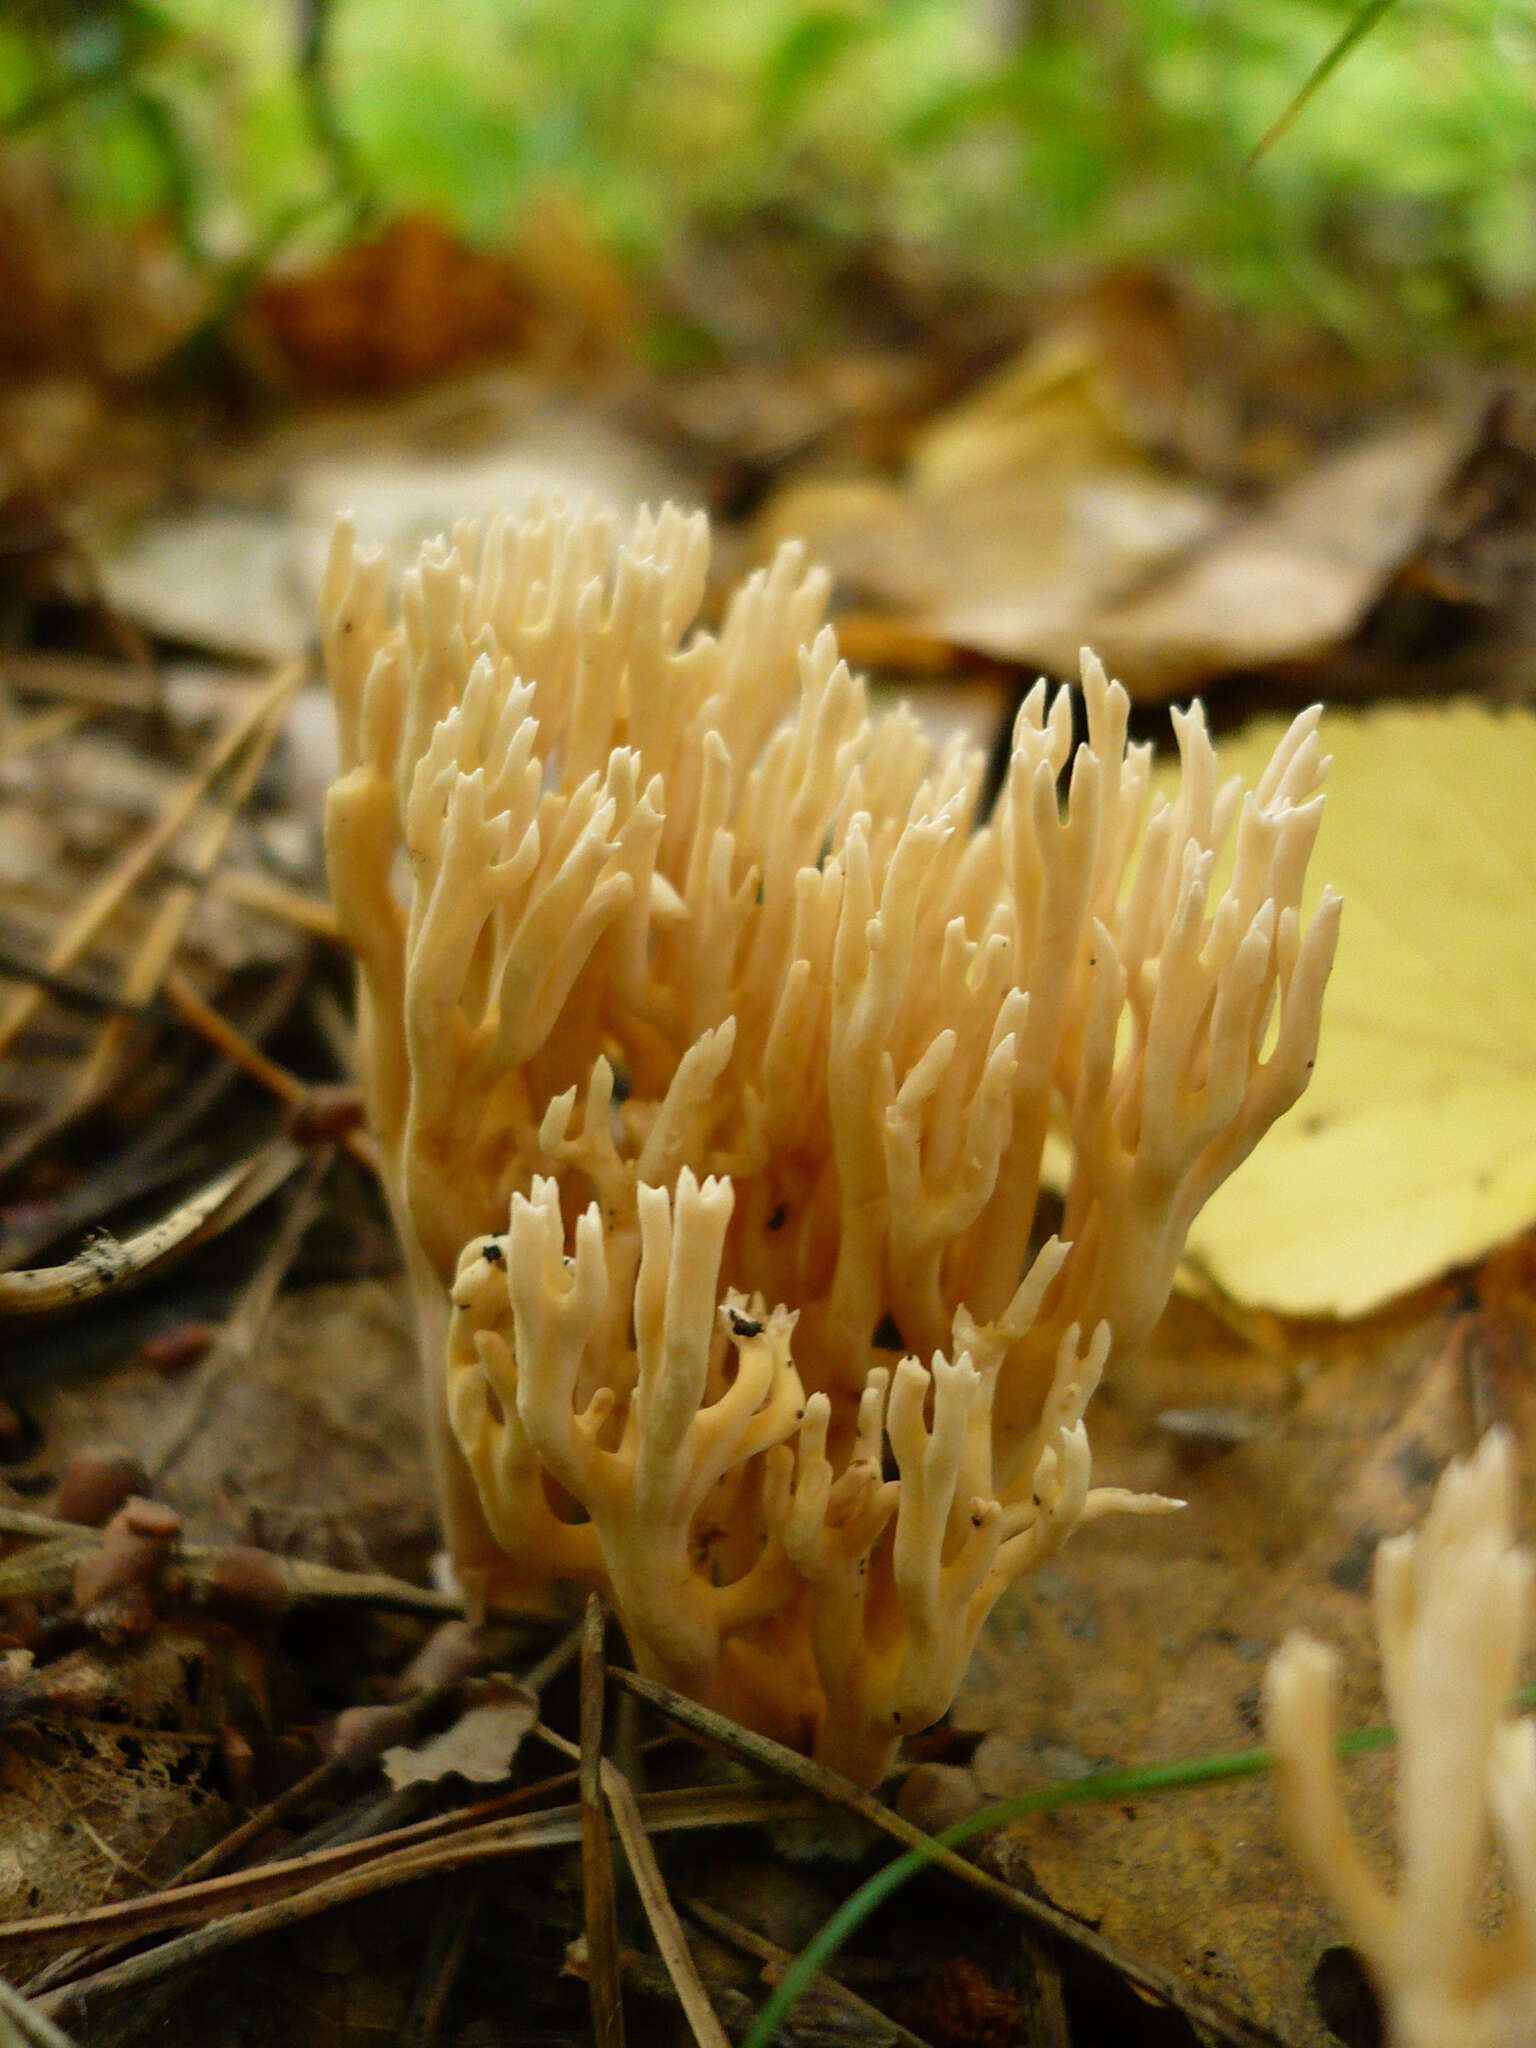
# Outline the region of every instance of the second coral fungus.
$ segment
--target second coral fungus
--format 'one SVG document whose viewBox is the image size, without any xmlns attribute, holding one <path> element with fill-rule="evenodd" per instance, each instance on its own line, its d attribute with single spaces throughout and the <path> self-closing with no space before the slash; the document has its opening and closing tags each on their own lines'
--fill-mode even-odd
<svg viewBox="0 0 1536 2048">
<path fill-rule="evenodd" d="M 1317 714 L 1297 719 L 1255 791 L 1222 781 L 1198 707 L 1177 720 L 1183 782 L 1174 802 L 1152 796 L 1148 749 L 1127 744 L 1128 698 L 1085 656 L 1086 741 L 1074 746 L 1070 694 L 1033 689 L 1018 715 L 1001 795 L 984 816 L 982 754 L 960 745 L 937 754 L 905 709 L 874 716 L 822 620 L 827 584 L 789 547 L 736 594 L 717 637 L 693 631 L 709 550 L 703 516 L 642 515 L 621 544 L 609 518 L 551 508 L 428 545 L 389 606 L 387 565 L 340 524 L 322 595 L 323 641 L 343 742 L 326 825 L 334 898 L 360 964 L 362 1077 L 417 1301 L 447 1536 L 460 1575 L 493 1596 L 575 1579 L 607 1591 L 644 1670 L 874 1781 L 903 1736 L 943 1714 L 997 1595 L 1090 1517 L 1169 1504 L 1092 1486 L 1084 1412 L 1110 1350 L 1136 1346 L 1162 1309 L 1192 1216 L 1306 1086 L 1338 924 L 1333 897 L 1303 922 L 1300 893 L 1320 814 Z M 1071 1137 L 1061 1237 L 1036 1239 L 1044 1150 L 1053 1123 Z"/>
</svg>

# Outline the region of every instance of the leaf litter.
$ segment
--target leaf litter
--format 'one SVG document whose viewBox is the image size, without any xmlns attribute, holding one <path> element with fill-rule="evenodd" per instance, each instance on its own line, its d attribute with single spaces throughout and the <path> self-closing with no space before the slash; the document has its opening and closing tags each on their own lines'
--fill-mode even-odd
<svg viewBox="0 0 1536 2048">
<path fill-rule="evenodd" d="M 137 2024 L 211 2019 L 232 2032 L 242 2008 L 279 2017 L 287 2039 L 344 2042 L 414 2013 L 483 2011 L 512 1952 L 530 2023 L 569 2033 L 586 2025 L 574 1698 L 558 1671 L 537 1687 L 564 1621 L 487 1652 L 530 1690 L 455 1667 L 432 1681 L 411 1674 L 450 1593 L 429 1593 L 430 1487 L 415 1412 L 412 1347 L 368 1177 L 322 1151 L 335 1141 L 315 1116 L 291 1122 L 271 1097 L 277 1074 L 297 1078 L 303 1109 L 341 1072 L 334 994 L 346 984 L 321 920 L 302 929 L 280 902 L 316 889 L 313 741 L 288 738 L 193 893 L 219 890 L 235 919 L 221 947 L 198 915 L 175 944 L 177 974 L 236 1030 L 208 1045 L 187 1028 L 193 1008 L 133 1016 L 113 1089 L 14 1158 L 5 1233 L 68 1269 L 77 1216 L 65 1204 L 188 1087 L 189 1075 L 221 1075 L 218 1117 L 194 1122 L 89 1217 L 125 1245 L 268 1145 L 306 1152 L 306 1210 L 292 1191 L 244 1217 L 221 1218 L 176 1268 L 125 1274 L 70 1318 L 3 1330 L 4 1392 L 18 1409 L 17 1454 L 0 1448 L 7 1555 L 0 1566 L 26 1590 L 4 1604 L 7 1729 L 0 1839 L 33 1845 L 13 1864 L 7 1921 L 64 1916 L 47 1942 L 73 1959 L 26 1965 L 46 2010 L 78 2017 L 78 1983 L 130 2038 Z M 929 683 L 935 722 L 959 718 L 984 740 L 1030 664 L 1068 664 L 1096 632 L 1150 696 L 1279 662 L 1287 689 L 1345 676 L 1366 619 L 1410 613 L 1424 534 L 1437 597 L 1465 626 L 1510 586 L 1478 584 L 1448 527 L 1482 434 L 1480 402 L 1366 408 L 1353 446 L 1274 417 L 1241 436 L 1218 377 L 1189 371 L 1188 331 L 1169 324 L 1045 322 L 1019 357 L 951 403 L 942 376 L 853 350 L 800 390 L 761 366 L 737 422 L 760 430 L 738 457 L 728 410 L 676 391 L 651 408 L 659 435 L 634 434 L 624 405 L 556 400 L 498 371 L 425 396 L 310 413 L 286 437 L 204 457 L 184 524 L 78 525 L 114 648 L 148 649 L 148 665 L 32 653 L 7 672 L 5 727 L 51 719 L 0 765 L 7 844 L 45 847 L 4 907 L 22 957 L 45 958 L 85 887 L 173 802 L 161 760 L 166 639 L 242 659 L 305 645 L 315 535 L 349 475 L 371 518 L 393 532 L 463 510 L 476 492 L 618 477 L 626 494 L 767 489 L 742 552 L 792 514 L 848 550 L 867 646 L 899 670 L 910 652 L 943 678 Z M 1351 1719 L 1371 1721 L 1363 1589 L 1373 1540 L 1416 1516 L 1442 1460 L 1489 1422 L 1528 1436 L 1534 1288 L 1520 1245 L 1494 1250 L 1529 1219 L 1522 1196 L 1477 1187 L 1462 1145 L 1416 1193 L 1424 1230 L 1369 1215 L 1367 1151 L 1289 1168 L 1310 1201 L 1265 1195 L 1261 1153 L 1233 1186 L 1263 1203 L 1317 1208 L 1316 1183 L 1339 1183 L 1327 1257 L 1299 1238 L 1282 1263 L 1303 1300 L 1253 1266 L 1270 1224 L 1231 1223 L 1216 1250 L 1199 1247 L 1211 1306 L 1179 1303 L 1141 1365 L 1117 1378 L 1096 1410 L 1095 1456 L 1112 1482 L 1171 1490 L 1192 1502 L 1180 1527 L 1087 1531 L 987 1632 L 965 1696 L 899 1793 L 900 1811 L 943 1815 L 1111 1765 L 1166 1764 L 1254 1741 L 1254 1693 L 1264 1654 L 1305 1617 L 1346 1649 Z M 864 2007 L 840 2001 L 839 2037 L 872 2042 L 898 2006 L 920 2033 L 1019 2023 L 1014 1982 L 1054 1981 L 1061 2026 L 1097 2010 L 1128 2039 L 1146 2011 L 1126 1985 L 1166 1999 L 1167 2036 L 1325 2044 L 1319 1990 L 1332 1938 L 1285 1874 L 1262 1783 L 1042 1816 L 983 1852 L 992 1921 L 962 1871 L 923 1881 L 837 1967 L 851 1967 Z M 733 1750 L 717 1727 L 713 1763 L 613 1700 L 598 1807 L 618 1795 L 646 1908 L 620 1879 L 620 1995 L 636 2012 L 691 2003 L 739 2031 L 761 1998 L 765 1944 L 794 1954 L 853 1885 L 799 1774 L 783 1789 L 722 1780 Z M 1357 778 L 1371 795 L 1333 875 L 1350 893 L 1350 939 L 1391 898 L 1406 845 L 1424 913 L 1407 933 L 1382 928 L 1361 966 L 1378 1000 L 1419 960 L 1424 985 L 1464 1004 L 1516 1086 L 1514 981 L 1480 978 L 1514 943 L 1499 919 L 1479 920 L 1500 850 L 1527 858 L 1516 814 L 1522 754 L 1472 743 L 1421 705 L 1352 724 L 1332 713 L 1335 827 Z M 100 1538 L 47 1526 L 42 1505 L 85 1451 L 137 1464 L 181 1533 L 112 1597 L 78 1610 L 75 1574 Z M 98 1019 L 60 1000 L 37 1004 L 2 1083 L 25 1114 L 92 1056 Z M 77 965 L 93 990 L 126 986 L 161 896 L 184 879 L 149 861 Z M 419 1877 L 447 1888 L 484 1882 L 471 1934 L 423 1953 Z M 192 731 L 223 724 L 256 701 L 248 671 L 205 688 L 173 751 L 185 772 Z M 1393 1106 L 1434 1092 L 1388 1061 L 1368 1143 L 1413 1149 Z M 69 1931 L 83 1910 L 118 1900 L 162 1930 L 138 1957 L 123 1956 L 108 1925 Z M 65 834 L 49 789 L 50 764 L 88 737 Z M 200 1325 L 184 1370 L 168 1382 L 144 1346 L 159 1334 Z M 1392 1298 L 1391 1312 L 1342 1328 L 1275 1312 L 1357 1311 Z M 238 1552 L 246 1604 L 198 1591 Z M 695 1931 L 724 1900 L 746 1947 Z M 1459 1293 L 1439 1281 L 1448 1264 L 1486 1259 Z M 1019 1925 L 1048 1945 L 1040 1968 L 1020 1961 Z M 1442 821 L 1461 819 L 1465 869 L 1449 859 Z M 393 1771 L 379 1767 L 383 1731 L 406 1729 Z M 1385 1794 L 1371 1760 L 1355 1765 L 1369 1800 Z M 231 1891 L 203 1895 L 228 1853 Z M 389 1596 L 409 1576 L 424 1612 Z"/>
</svg>

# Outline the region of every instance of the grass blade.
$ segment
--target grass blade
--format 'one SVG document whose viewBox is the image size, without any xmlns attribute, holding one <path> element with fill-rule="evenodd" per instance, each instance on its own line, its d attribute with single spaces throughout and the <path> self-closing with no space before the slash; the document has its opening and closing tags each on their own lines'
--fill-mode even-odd
<svg viewBox="0 0 1536 2048">
<path fill-rule="evenodd" d="M 1276 119 L 1254 147 L 1243 164 L 1244 172 L 1251 171 L 1283 136 L 1327 80 L 1387 12 L 1395 0 L 1366 0 Z"/>
</svg>

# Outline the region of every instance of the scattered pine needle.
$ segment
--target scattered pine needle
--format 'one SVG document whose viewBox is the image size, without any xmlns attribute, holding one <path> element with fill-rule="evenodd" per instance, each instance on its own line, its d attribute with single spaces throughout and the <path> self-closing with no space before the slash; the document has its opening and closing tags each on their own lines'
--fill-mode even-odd
<svg viewBox="0 0 1536 2048">
<path fill-rule="evenodd" d="M 1137 1799 L 1267 1774 L 1275 1767 L 1272 1753 L 1264 1747 L 1133 1770 L 1110 1771 L 1040 1787 L 1020 1797 L 988 1806 L 890 1862 L 849 1896 L 793 1961 L 754 2020 L 741 2048 L 769 2048 L 794 2005 L 866 1919 L 908 1881 L 965 1843 L 1017 1821 L 1079 1805 Z M 1396 1732 L 1388 1725 L 1351 1730 L 1336 1739 L 1336 1754 L 1346 1760 L 1396 1743 Z M 1515 1710 L 1523 1713 L 1536 1704 L 1536 1686 L 1517 1694 Z"/>
<path fill-rule="evenodd" d="M 303 1109 L 312 1100 L 312 1087 L 253 1044 L 179 974 L 168 975 L 164 991 L 182 1021 L 272 1095 L 295 1109 Z M 378 1173 L 378 1155 L 371 1139 L 359 1129 L 349 1129 L 338 1139 L 350 1155 L 370 1172 Z"/>
<path fill-rule="evenodd" d="M 376 1836 L 252 1871 L 73 1915 L 0 1923 L 0 1947 L 13 1948 L 49 1940 L 76 1947 L 85 1938 L 191 1927 L 156 1947 L 46 1993 L 33 2004 L 51 2017 L 90 2008 L 99 1996 L 127 1991 L 208 1960 L 236 1946 L 379 1892 L 441 1873 L 580 1842 L 582 1807 L 570 1804 L 467 1828 L 412 1848 L 396 1848 L 394 1835 Z M 809 1809 L 776 1787 L 703 1787 L 637 1795 L 644 1824 L 652 1833 L 752 1826 L 804 1815 Z M 220 1913 L 229 1894 L 261 1900 L 239 1911 Z M 338 1875 L 307 1883 L 325 1861 L 347 1863 Z"/>
<path fill-rule="evenodd" d="M 743 1727 L 633 1672 L 611 1669 L 614 1680 L 655 1706 L 668 1717 L 744 1761 L 788 1779 L 822 1801 L 843 1808 L 930 1860 L 966 1885 L 1016 1915 L 1046 1929 L 1066 1943 L 1090 1955 L 1159 2002 L 1175 2006 L 1221 2040 L 1251 2043 L 1265 2039 L 1233 2016 L 1191 1995 L 1187 1987 L 1045 1900 L 1009 1884 L 910 1823 L 862 1787 L 793 1750 Z"/>
<path fill-rule="evenodd" d="M 715 1937 L 767 1966 L 767 1970 L 779 1972 L 794 1962 L 793 1954 L 753 1929 L 739 1923 L 704 1899 L 695 1898 L 688 1900 L 687 1912 Z M 898 2048 L 928 2048 L 922 2037 L 881 2010 L 833 1975 L 820 1976 L 816 1983 L 831 2001 L 841 2006 L 870 2033 L 894 2041 Z"/>
<path fill-rule="evenodd" d="M 212 886 L 218 895 L 256 914 L 288 926 L 318 940 L 337 947 L 346 945 L 330 900 L 291 887 L 262 874 L 240 869 L 222 869 L 214 876 Z"/>
<path fill-rule="evenodd" d="M 26 1316 L 53 1313 L 82 1304 L 139 1277 L 169 1257 L 227 1228 L 275 1191 L 304 1162 L 305 1150 L 287 1139 L 279 1137 L 214 1178 L 166 1216 L 123 1243 L 104 1233 L 93 1237 L 75 1258 L 57 1266 L 0 1273 L 0 1316 Z"/>
<path fill-rule="evenodd" d="M 579 1767 L 581 1860 L 586 1930 L 588 1990 L 596 2048 L 622 2048 L 625 2039 L 612 1859 L 602 1795 L 602 1755 L 604 1708 L 603 1644 L 606 1616 L 595 1592 L 588 1599 L 583 1622 L 580 1692 L 580 1762 Z"/>
<path fill-rule="evenodd" d="M 601 1783 L 642 1905 L 658 1949 L 698 2048 L 730 2048 L 730 2042 L 719 2020 L 690 1951 L 645 1829 L 628 1779 L 604 1758 L 600 1766 Z"/>
<path fill-rule="evenodd" d="M 289 693 L 280 694 L 230 771 L 218 796 L 206 796 L 188 822 L 175 877 L 167 886 L 131 959 L 121 990 L 126 1002 L 143 1008 L 158 996 L 206 887 L 216 871 L 232 829 L 251 796 L 288 716 Z M 51 1122 L 56 1128 L 99 1098 L 119 1069 L 132 1029 L 129 1017 L 119 1015 L 105 1024 L 71 1084 L 66 1102 Z"/>
<path fill-rule="evenodd" d="M 0 730 L 0 759 L 13 759 L 29 751 L 45 746 L 75 730 L 92 716 L 92 706 L 65 704 L 14 719 Z"/>
<path fill-rule="evenodd" d="M 6 2048 L 74 2048 L 73 2042 L 58 2026 L 4 1979 L 0 1977 L 0 2040 Z"/>
<path fill-rule="evenodd" d="M 53 974 L 70 969 L 143 877 L 155 866 L 201 805 L 213 783 L 294 692 L 306 671 L 304 663 L 294 663 L 276 673 L 252 703 L 220 733 L 196 769 L 186 778 L 154 823 L 135 841 L 87 895 L 60 931 L 42 964 Z M 45 991 L 35 986 L 20 990 L 0 1012 L 0 1056 L 9 1051 L 46 1001 Z"/>
</svg>

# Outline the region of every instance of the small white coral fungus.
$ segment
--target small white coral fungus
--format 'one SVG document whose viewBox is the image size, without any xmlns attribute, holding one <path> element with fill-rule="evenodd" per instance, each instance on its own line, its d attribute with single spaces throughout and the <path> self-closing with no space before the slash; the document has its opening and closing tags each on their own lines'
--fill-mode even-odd
<svg viewBox="0 0 1536 2048">
<path fill-rule="evenodd" d="M 1398 1812 L 1403 1875 L 1396 1894 L 1387 1891 L 1356 1847 L 1343 1812 L 1334 1757 L 1336 1658 L 1308 1635 L 1292 1634 L 1271 1662 L 1265 1681 L 1266 1732 L 1276 1753 L 1282 1814 L 1296 1854 L 1335 1909 L 1382 1993 L 1394 2048 L 1527 2048 L 1536 2038 L 1536 1721 L 1506 1718 L 1530 1619 L 1532 1560 L 1514 1544 L 1515 1484 L 1510 1440 L 1493 1430 L 1470 1461 L 1448 1466 L 1421 1532 L 1379 1544 L 1375 1569 L 1376 1622 L 1387 1705 L 1400 1741 Z M 1511 1903 L 1500 1934 L 1486 1939 L 1474 1924 L 1492 1823 L 1504 1859 Z"/>
<path fill-rule="evenodd" d="M 326 814 L 333 896 L 361 967 L 360 1060 L 393 1210 L 415 1283 L 447 1537 L 465 1581 L 506 1598 L 570 1577 L 608 1590 L 642 1668 L 873 1780 L 905 1732 L 944 1712 L 984 1617 L 1004 1586 L 1095 1513 L 1165 1505 L 1092 1488 L 1083 1414 L 1111 1345 L 1135 1345 L 1161 1311 L 1192 1215 L 1306 1085 L 1338 922 L 1332 898 L 1303 926 L 1300 889 L 1319 820 L 1316 713 L 1298 718 L 1255 793 L 1222 783 L 1198 708 L 1177 722 L 1184 777 L 1176 803 L 1150 799 L 1148 750 L 1126 745 L 1128 698 L 1085 657 L 1086 743 L 1074 747 L 1069 694 L 1027 696 L 998 803 L 982 817 L 983 756 L 960 745 L 936 754 L 906 710 L 873 717 L 822 621 L 827 584 L 789 547 L 735 596 L 717 638 L 691 632 L 708 558 L 704 518 L 642 514 L 622 545 L 609 519 L 553 508 L 427 546 L 389 609 L 386 564 L 339 525 L 322 595 L 323 644 L 341 725 L 342 765 Z M 1031 1256 L 1045 1140 L 1054 1119 L 1073 1147 L 1062 1235 Z M 1231 882 L 1214 897 L 1213 867 L 1231 841 Z"/>
</svg>

